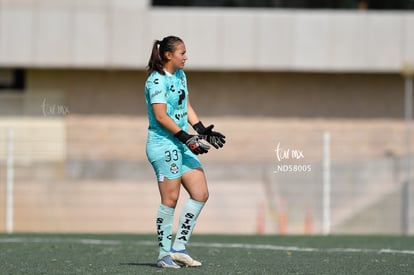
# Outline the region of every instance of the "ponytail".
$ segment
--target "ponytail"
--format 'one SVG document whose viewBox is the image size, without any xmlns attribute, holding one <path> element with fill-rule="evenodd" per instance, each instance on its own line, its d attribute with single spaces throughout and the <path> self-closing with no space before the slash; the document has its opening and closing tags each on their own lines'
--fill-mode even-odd
<svg viewBox="0 0 414 275">
<path fill-rule="evenodd" d="M 169 52 L 173 53 L 176 47 L 177 42 L 178 43 L 183 43 L 183 40 L 178 37 L 174 36 L 168 36 L 164 38 L 162 39 L 164 40 L 155 40 L 153 45 L 151 54 L 147 67 L 147 69 L 149 73 L 150 74 L 155 71 L 159 72 L 160 74 L 164 74 L 164 65 L 168 60 L 166 59 L 165 52 Z"/>
<path fill-rule="evenodd" d="M 157 40 L 156 39 L 153 45 L 151 54 L 150 59 L 148 63 L 148 70 L 149 74 L 150 74 L 155 71 L 156 71 L 163 74 L 163 64 L 159 51 L 159 47 L 161 43 L 161 41 Z"/>
</svg>

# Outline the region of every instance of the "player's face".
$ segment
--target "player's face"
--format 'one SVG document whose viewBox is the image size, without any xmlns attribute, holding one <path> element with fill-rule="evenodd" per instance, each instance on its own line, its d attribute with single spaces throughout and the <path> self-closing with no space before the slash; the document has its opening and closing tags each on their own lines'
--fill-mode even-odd
<svg viewBox="0 0 414 275">
<path fill-rule="evenodd" d="M 183 43 L 178 43 L 176 46 L 175 50 L 170 61 L 174 69 L 183 69 L 185 65 L 185 63 L 187 59 L 185 44 Z"/>
</svg>

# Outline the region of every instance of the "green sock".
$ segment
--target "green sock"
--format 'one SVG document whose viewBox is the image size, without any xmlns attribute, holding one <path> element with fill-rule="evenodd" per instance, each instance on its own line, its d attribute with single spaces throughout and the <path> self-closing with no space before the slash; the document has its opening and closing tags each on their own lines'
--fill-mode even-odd
<svg viewBox="0 0 414 275">
<path fill-rule="evenodd" d="M 160 204 L 157 214 L 156 224 L 157 228 L 158 241 L 159 245 L 159 259 L 169 254 L 171 249 L 172 237 L 173 218 L 175 209 L 164 205 Z"/>
<path fill-rule="evenodd" d="M 196 201 L 190 198 L 186 203 L 183 208 L 180 216 L 178 229 L 175 240 L 173 245 L 173 249 L 177 251 L 184 250 L 189 240 L 196 223 L 198 217 L 205 203 Z"/>
</svg>

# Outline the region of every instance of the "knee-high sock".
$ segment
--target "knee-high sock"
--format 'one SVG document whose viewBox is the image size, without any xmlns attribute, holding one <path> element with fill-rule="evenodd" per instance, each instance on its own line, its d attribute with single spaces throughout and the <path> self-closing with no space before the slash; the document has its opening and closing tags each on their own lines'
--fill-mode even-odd
<svg viewBox="0 0 414 275">
<path fill-rule="evenodd" d="M 186 245 L 189 240 L 196 223 L 198 217 L 205 203 L 196 201 L 190 198 L 186 203 L 183 208 L 180 216 L 178 228 L 175 240 L 173 245 L 173 249 L 177 251 L 184 250 Z"/>
<path fill-rule="evenodd" d="M 159 247 L 159 259 L 169 254 L 171 249 L 172 238 L 172 234 L 174 211 L 176 209 L 160 204 L 157 214 L 156 224 L 157 228 L 158 241 Z"/>
</svg>

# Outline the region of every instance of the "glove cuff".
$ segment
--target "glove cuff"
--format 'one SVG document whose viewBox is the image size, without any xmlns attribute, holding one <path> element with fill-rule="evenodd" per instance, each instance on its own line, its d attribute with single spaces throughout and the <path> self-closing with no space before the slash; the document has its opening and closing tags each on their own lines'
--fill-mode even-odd
<svg viewBox="0 0 414 275">
<path fill-rule="evenodd" d="M 202 122 L 200 121 L 198 122 L 192 126 L 195 131 L 199 134 L 204 134 L 206 129 Z"/>
<path fill-rule="evenodd" d="M 191 136 L 189 134 L 182 130 L 181 130 L 175 134 L 173 135 L 178 139 L 183 143 L 186 144 L 187 140 L 191 138 Z"/>
</svg>

